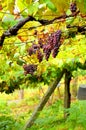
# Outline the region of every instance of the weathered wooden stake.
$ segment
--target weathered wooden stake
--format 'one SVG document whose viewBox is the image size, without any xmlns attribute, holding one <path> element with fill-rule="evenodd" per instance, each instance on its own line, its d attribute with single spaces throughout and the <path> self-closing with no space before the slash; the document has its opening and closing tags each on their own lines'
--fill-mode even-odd
<svg viewBox="0 0 86 130">
<path fill-rule="evenodd" d="M 20 89 L 19 92 L 19 99 L 22 99 L 20 100 L 24 99 L 24 89 Z"/>
<path fill-rule="evenodd" d="M 31 127 L 32 126 L 34 122 L 37 118 L 39 116 L 40 112 L 43 108 L 47 102 L 49 98 L 54 91 L 57 86 L 57 85 L 61 79 L 64 73 L 64 69 L 60 74 L 55 80 L 51 87 L 49 87 L 49 88 L 42 99 L 37 107 L 33 113 L 31 117 L 27 122 L 23 130 L 27 130 L 26 129 Z"/>
</svg>

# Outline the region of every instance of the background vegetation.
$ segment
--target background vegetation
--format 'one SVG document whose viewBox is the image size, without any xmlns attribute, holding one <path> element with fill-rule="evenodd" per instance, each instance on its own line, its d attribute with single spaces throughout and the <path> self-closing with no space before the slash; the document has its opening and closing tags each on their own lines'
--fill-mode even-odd
<svg viewBox="0 0 86 130">
<path fill-rule="evenodd" d="M 70 74 L 67 78 L 71 78 L 71 83 L 70 87 L 72 95 L 71 101 L 72 101 L 71 107 L 66 110 L 64 110 L 64 101 L 63 103 L 64 95 L 64 79 L 64 75 L 60 83 L 60 88 L 56 88 L 55 92 L 53 93 L 39 117 L 34 123 L 32 127 L 26 129 L 36 130 L 34 129 L 41 130 L 85 130 L 86 128 L 85 124 L 86 120 L 85 118 L 86 114 L 85 109 L 86 105 L 85 101 L 79 101 L 76 99 L 77 93 L 77 86 L 82 83 L 86 84 L 86 49 L 86 0 L 78 0 L 74 1 L 66 0 L 67 1 L 59 0 L 12 0 L 8 1 L 2 0 L 0 3 L 0 93 L 1 91 L 0 98 L 0 130 L 21 130 L 28 119 L 31 116 L 32 112 L 44 95 L 53 82 L 58 78 L 63 70 L 67 70 Z M 63 116 L 64 111 L 70 114 L 67 119 L 64 119 Z M 19 90 L 24 90 L 24 99 L 22 100 L 20 99 L 23 95 Z M 19 97 L 19 92 L 21 93 Z M 13 91 L 17 89 L 17 91 Z"/>
</svg>

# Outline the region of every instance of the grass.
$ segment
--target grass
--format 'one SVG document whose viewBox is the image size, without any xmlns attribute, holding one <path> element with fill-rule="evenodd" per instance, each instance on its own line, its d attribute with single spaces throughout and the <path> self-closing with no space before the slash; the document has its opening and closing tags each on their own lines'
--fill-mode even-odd
<svg viewBox="0 0 86 130">
<path fill-rule="evenodd" d="M 66 121 L 63 117 L 63 110 L 64 112 L 63 106 L 63 102 L 60 100 L 56 100 L 52 105 L 48 106 L 45 107 L 38 118 L 35 122 L 33 126 L 26 130 L 86 130 L 86 125 L 85 127 L 86 121 L 86 105 L 85 101 L 77 101 L 73 103 L 72 104 L 71 108 L 68 110 L 70 113 L 70 115 Z M 29 108 L 26 100 L 21 101 L 21 102 L 22 103 L 18 104 L 13 103 L 9 105 L 8 106 L 7 101 L 1 101 L 0 99 L 0 130 L 22 130 L 23 127 L 26 122 L 31 115 L 34 108 Z M 25 104 L 27 107 L 27 109 L 24 108 Z M 17 111 L 14 111 L 15 110 Z"/>
<path fill-rule="evenodd" d="M 71 108 L 68 110 L 70 114 L 66 121 L 63 117 L 63 112 L 64 112 L 62 96 L 63 95 L 63 86 L 61 86 L 61 88 L 62 90 L 60 90 L 62 99 L 59 99 L 58 95 L 58 91 L 56 90 L 52 97 L 50 99 L 47 104 L 44 108 L 37 120 L 35 121 L 33 126 L 26 130 L 86 130 L 86 102 L 84 101 L 80 101 L 74 100 L 71 105 Z M 12 94 L 6 95 L 5 93 L 1 94 L 0 95 L 0 130 L 23 130 L 23 128 L 25 124 L 30 117 L 35 108 L 39 102 L 41 98 L 46 91 L 46 87 L 45 86 L 43 90 L 37 89 L 35 87 L 35 91 L 34 89 L 27 89 L 23 91 L 25 91 L 25 95 L 23 100 L 18 99 L 19 93 L 20 92 L 16 91 Z M 10 102 L 11 101 L 13 102 Z M 15 101 L 17 102 L 14 102 Z"/>
</svg>

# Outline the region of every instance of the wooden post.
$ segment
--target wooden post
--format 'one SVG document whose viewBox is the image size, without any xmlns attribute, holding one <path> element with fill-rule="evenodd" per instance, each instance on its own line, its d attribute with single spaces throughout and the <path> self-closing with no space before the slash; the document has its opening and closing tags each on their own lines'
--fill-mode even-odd
<svg viewBox="0 0 86 130">
<path fill-rule="evenodd" d="M 34 111 L 31 117 L 27 122 L 23 130 L 27 130 L 26 129 L 31 127 L 32 126 L 34 122 L 37 118 L 39 116 L 40 112 L 43 108 L 47 102 L 49 98 L 54 91 L 57 86 L 57 85 L 60 81 L 64 73 L 64 70 L 62 70 L 62 72 L 60 74 L 55 80 L 51 87 L 49 87 L 49 88 L 42 99 L 37 107 Z"/>
<path fill-rule="evenodd" d="M 20 100 L 24 99 L 24 89 L 20 89 L 19 92 L 19 99 L 22 99 Z"/>
<path fill-rule="evenodd" d="M 71 74 L 70 72 L 66 70 L 65 73 L 65 84 L 64 97 L 64 106 L 65 110 L 68 108 L 70 108 L 71 99 L 70 88 Z M 64 116 L 66 119 L 69 114 L 67 111 L 64 111 Z"/>
</svg>

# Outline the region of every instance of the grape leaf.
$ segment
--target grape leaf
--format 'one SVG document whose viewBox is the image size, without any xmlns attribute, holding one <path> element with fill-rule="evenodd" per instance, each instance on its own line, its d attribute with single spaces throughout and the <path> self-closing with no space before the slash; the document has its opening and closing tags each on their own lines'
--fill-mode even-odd
<svg viewBox="0 0 86 130">
<path fill-rule="evenodd" d="M 37 12 L 39 8 L 39 2 L 34 3 L 30 4 L 29 8 L 28 9 L 29 14 L 31 15 L 35 15 Z"/>
<path fill-rule="evenodd" d="M 86 13 L 86 0 L 84 0 L 84 9 Z"/>
<path fill-rule="evenodd" d="M 17 19 L 16 21 L 14 16 L 10 14 L 6 14 L 6 16 L 5 14 L 2 20 L 2 24 L 1 24 L 4 29 L 8 29 L 6 28 L 13 26 L 17 23 Z"/>
<path fill-rule="evenodd" d="M 57 9 L 53 3 L 52 4 L 51 0 L 44 0 L 44 2 L 45 2 L 47 7 L 53 11 L 56 11 Z"/>
<path fill-rule="evenodd" d="M 11 12 L 9 13 L 13 13 L 13 11 L 15 7 L 15 0 L 9 0 L 11 1 L 7 0 L 7 9 Z"/>
</svg>

